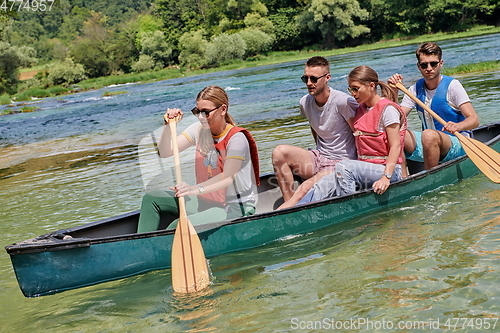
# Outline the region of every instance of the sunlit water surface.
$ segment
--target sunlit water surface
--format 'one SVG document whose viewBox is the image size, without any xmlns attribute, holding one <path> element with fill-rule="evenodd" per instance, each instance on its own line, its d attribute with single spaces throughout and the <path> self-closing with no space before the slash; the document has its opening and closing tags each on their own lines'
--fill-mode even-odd
<svg viewBox="0 0 500 333">
<path fill-rule="evenodd" d="M 443 331 L 454 331 L 449 318 L 473 318 L 477 320 L 460 331 L 499 331 L 500 323 L 492 327 L 500 313 L 499 291 L 500 273 L 498 242 L 500 231 L 500 187 L 481 175 L 421 196 L 392 209 L 303 235 L 288 238 L 254 249 L 210 258 L 210 265 L 215 279 L 213 285 L 202 294 L 178 297 L 172 294 L 170 270 L 164 270 L 39 298 L 27 299 L 21 295 L 7 253 L 0 253 L 0 330 L 7 332 L 179 332 L 183 331 L 200 332 L 284 332 L 298 330 L 315 332 L 352 319 L 368 322 L 343 331 L 383 331 L 382 323 L 395 325 L 393 331 L 409 332 L 408 325 L 422 325 L 414 332 L 432 329 L 438 323 Z M 139 156 L 154 161 L 146 143 L 149 135 L 162 125 L 161 117 L 166 107 L 192 108 L 195 94 L 206 85 L 217 84 L 227 89 L 231 102 L 230 110 L 239 124 L 251 130 L 259 144 L 262 173 L 271 171 L 270 154 L 278 142 L 310 147 L 313 142 L 306 122 L 298 116 L 298 99 L 307 92 L 299 78 L 302 73 L 303 61 L 277 65 L 142 84 L 125 85 L 36 101 L 39 111 L 0 117 L 0 187 L 2 226 L 0 242 L 3 246 L 28 238 L 138 209 L 145 189 L 144 167 Z M 375 68 L 383 81 L 395 72 L 404 74 L 406 86 L 418 79 L 414 55 L 415 45 L 332 57 L 332 86 L 345 92 L 347 72 L 357 65 L 365 64 Z M 499 120 L 497 108 L 500 97 L 500 73 L 496 71 L 459 77 L 469 93 L 483 124 Z M 499 60 L 500 34 L 442 42 L 445 64 L 451 67 L 472 61 Z M 104 91 L 127 91 L 128 93 L 102 98 Z M 182 129 L 195 119 L 187 113 L 180 125 Z M 413 128 L 419 127 L 415 116 L 409 120 Z M 190 154 L 183 154 L 183 160 L 190 160 Z M 487 321 L 492 326 L 485 330 Z"/>
</svg>

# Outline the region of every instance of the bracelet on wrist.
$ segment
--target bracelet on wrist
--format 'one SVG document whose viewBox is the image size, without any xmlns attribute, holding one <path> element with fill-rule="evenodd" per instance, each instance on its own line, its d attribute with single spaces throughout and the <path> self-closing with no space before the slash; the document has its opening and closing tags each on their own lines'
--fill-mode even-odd
<svg viewBox="0 0 500 333">
<path fill-rule="evenodd" d="M 198 183 L 199 195 L 203 194 L 203 193 L 205 190 L 203 186 L 199 184 Z"/>
</svg>

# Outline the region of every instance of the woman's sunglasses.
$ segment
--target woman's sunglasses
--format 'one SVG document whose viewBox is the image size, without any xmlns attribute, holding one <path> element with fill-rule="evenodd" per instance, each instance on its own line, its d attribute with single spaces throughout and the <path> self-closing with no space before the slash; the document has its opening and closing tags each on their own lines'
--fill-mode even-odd
<svg viewBox="0 0 500 333">
<path fill-rule="evenodd" d="M 362 87 L 347 87 L 348 92 L 351 94 L 357 94 Z"/>
<path fill-rule="evenodd" d="M 191 110 L 192 113 L 196 116 L 197 116 L 201 113 L 202 113 L 206 116 L 204 117 L 208 117 L 210 113 L 221 107 L 219 106 L 213 109 L 209 110 L 200 110 L 196 107 Z"/>
<path fill-rule="evenodd" d="M 329 74 L 330 73 L 327 73 L 319 77 L 311 76 L 309 76 L 303 75 L 301 78 L 302 81 L 307 84 L 309 80 L 314 84 L 321 78 Z"/>
<path fill-rule="evenodd" d="M 418 66 L 422 69 L 427 69 L 429 64 L 430 64 L 432 68 L 436 68 L 440 62 L 441 61 L 434 61 L 430 62 L 422 62 L 418 63 Z"/>
</svg>

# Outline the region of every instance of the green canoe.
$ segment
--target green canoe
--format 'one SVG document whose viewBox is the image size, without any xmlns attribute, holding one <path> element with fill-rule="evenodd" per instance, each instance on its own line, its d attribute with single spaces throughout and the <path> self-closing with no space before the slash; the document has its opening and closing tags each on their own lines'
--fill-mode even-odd
<svg viewBox="0 0 500 333">
<path fill-rule="evenodd" d="M 26 298 L 54 293 L 135 275 L 154 270 L 170 268 L 171 252 L 174 230 L 170 229 L 136 234 L 139 211 L 135 211 L 123 215 L 55 232 L 6 246 L 20 287 Z M 212 257 L 227 253 L 260 246 L 290 235 L 299 235 L 370 213 L 377 210 L 386 209 L 422 194 L 476 175 L 479 171 L 466 155 L 424 172 L 420 164 L 410 165 L 411 176 L 390 186 L 389 190 L 381 196 L 369 190 L 281 210 L 274 210 L 282 201 L 274 174 L 263 175 L 259 189 L 257 213 L 252 216 L 196 226 L 206 257 Z M 474 130 L 474 138 L 500 151 L 500 123 L 493 123 Z"/>
</svg>

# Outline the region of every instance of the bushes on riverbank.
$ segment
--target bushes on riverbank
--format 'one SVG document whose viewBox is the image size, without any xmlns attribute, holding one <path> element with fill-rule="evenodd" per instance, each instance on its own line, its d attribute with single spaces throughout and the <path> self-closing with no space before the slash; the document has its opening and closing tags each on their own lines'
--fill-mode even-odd
<svg viewBox="0 0 500 333">
<path fill-rule="evenodd" d="M 243 61 L 244 60 L 235 61 L 217 68 L 200 69 L 191 71 L 187 71 L 177 66 L 174 66 L 156 71 L 154 70 L 138 73 L 115 75 L 84 80 L 70 86 L 32 87 L 25 83 L 28 88 L 18 94 L 10 96 L 5 94 L 0 97 L 0 104 L 9 104 L 11 99 L 15 101 L 25 101 L 29 100 L 33 97 L 38 98 L 55 96 L 83 90 L 96 89 L 107 86 L 124 84 L 138 82 L 146 82 L 176 78 L 186 76 L 198 75 L 217 71 L 238 69 L 306 59 L 313 55 L 312 52 L 291 51 L 271 52 L 266 56 L 261 56 Z M 314 54 L 327 57 L 335 55 L 351 53 L 419 43 L 430 40 L 440 42 L 438 41 L 454 38 L 462 38 L 494 33 L 500 32 L 500 28 L 488 27 L 480 26 L 465 32 L 453 34 L 446 34 L 442 33 L 438 34 L 421 36 L 413 39 L 395 40 L 362 45 L 355 47 L 316 52 Z M 444 73 L 449 74 L 472 72 L 490 70 L 500 67 L 499 61 L 491 61 L 482 63 L 462 65 L 455 69 L 445 68 Z"/>
<path fill-rule="evenodd" d="M 11 99 L 9 95 L 7 94 L 4 94 L 0 95 L 0 105 L 10 104 L 11 103 Z"/>
</svg>

